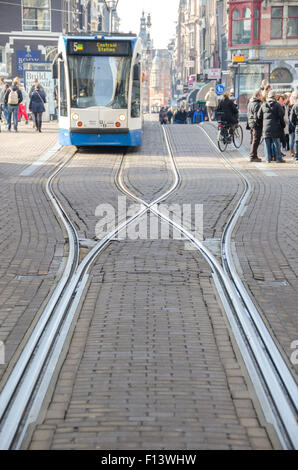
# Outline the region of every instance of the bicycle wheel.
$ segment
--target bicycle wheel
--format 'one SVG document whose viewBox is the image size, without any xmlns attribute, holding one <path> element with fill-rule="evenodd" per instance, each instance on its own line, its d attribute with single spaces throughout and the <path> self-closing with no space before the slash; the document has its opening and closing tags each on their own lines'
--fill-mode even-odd
<svg viewBox="0 0 298 470">
<path fill-rule="evenodd" d="M 243 130 L 241 126 L 239 124 L 235 129 L 233 133 L 233 142 L 235 147 L 238 148 L 242 145 L 243 139 Z"/>
<path fill-rule="evenodd" d="M 226 136 L 221 132 L 223 131 L 218 131 L 218 135 L 217 140 L 218 147 L 221 152 L 224 152 L 226 150 L 228 142 L 227 141 Z"/>
</svg>

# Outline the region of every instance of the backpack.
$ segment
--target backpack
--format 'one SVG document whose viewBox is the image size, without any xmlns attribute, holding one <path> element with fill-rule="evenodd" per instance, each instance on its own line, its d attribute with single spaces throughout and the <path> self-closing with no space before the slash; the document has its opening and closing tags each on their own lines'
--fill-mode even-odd
<svg viewBox="0 0 298 470">
<path fill-rule="evenodd" d="M 12 90 L 12 88 L 9 94 L 8 101 L 9 106 L 10 105 L 17 105 L 19 101 L 18 92 L 17 90 Z"/>
</svg>

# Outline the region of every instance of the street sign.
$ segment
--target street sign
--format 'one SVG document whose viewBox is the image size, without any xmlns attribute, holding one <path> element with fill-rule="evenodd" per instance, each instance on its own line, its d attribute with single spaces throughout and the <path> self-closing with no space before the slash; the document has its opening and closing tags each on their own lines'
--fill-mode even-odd
<svg viewBox="0 0 298 470">
<path fill-rule="evenodd" d="M 222 95 L 224 93 L 225 89 L 225 87 L 223 85 L 219 84 L 216 86 L 216 92 L 218 95 Z"/>
</svg>

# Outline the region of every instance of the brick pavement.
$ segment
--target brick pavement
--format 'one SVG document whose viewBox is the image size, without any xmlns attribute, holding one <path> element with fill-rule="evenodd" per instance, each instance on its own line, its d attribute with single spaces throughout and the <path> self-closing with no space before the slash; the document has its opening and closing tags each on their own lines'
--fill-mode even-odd
<svg viewBox="0 0 298 470">
<path fill-rule="evenodd" d="M 124 195 L 115 187 L 115 181 L 123 154 L 122 150 L 109 150 L 104 148 L 96 150 L 92 149 L 79 151 L 73 160 L 61 173 L 54 186 L 55 191 L 59 196 L 64 206 L 74 222 L 81 238 L 96 239 L 96 225 L 100 219 L 96 214 L 96 207 L 102 204 L 108 204 L 112 206 L 121 223 L 124 219 L 124 213 L 118 214 L 118 198 Z M 124 181 L 138 196 L 142 197 L 147 201 L 160 195 L 171 185 L 172 177 L 162 132 L 158 123 L 145 122 L 144 143 L 140 150 L 129 150 L 124 161 Z M 131 203 L 127 197 L 127 208 Z M 112 217 L 110 222 L 115 222 Z"/>
<path fill-rule="evenodd" d="M 30 125 L 26 126 L 21 123 L 17 134 L 13 132 L 9 133 L 4 131 L 0 133 L 0 242 L 1 246 L 0 255 L 0 339 L 5 345 L 5 364 L 0 364 L 0 379 L 10 367 L 13 357 L 28 332 L 32 327 L 38 316 L 42 304 L 55 284 L 57 275 L 61 269 L 64 253 L 64 233 L 55 217 L 44 193 L 45 177 L 51 173 L 55 165 L 74 150 L 70 148 L 59 152 L 54 158 L 38 168 L 36 172 L 27 177 L 21 177 L 20 173 L 57 142 L 57 125 L 52 123 L 44 123 L 42 134 L 37 134 Z"/>
<path fill-rule="evenodd" d="M 249 179 L 252 185 L 252 196 L 234 234 L 234 241 L 241 272 L 241 277 L 248 287 L 260 308 L 265 322 L 275 337 L 281 351 L 297 379 L 298 366 L 290 362 L 293 351 L 291 347 L 292 342 L 298 339 L 298 227 L 296 214 L 298 205 L 298 169 L 287 153 L 286 164 L 271 163 L 265 167 L 271 171 L 267 173 L 259 163 L 252 164 L 230 145 L 226 153 L 232 161 Z M 249 133 L 244 130 L 244 138 L 243 153 L 249 155 Z M 205 128 L 214 140 L 216 137 L 216 130 L 206 123 Z M 258 153 L 263 156 L 263 145 Z"/>
<path fill-rule="evenodd" d="M 28 448 L 33 449 L 201 449 L 269 449 L 273 446 L 266 429 L 257 416 L 247 382 L 236 357 L 225 321 L 215 296 L 210 269 L 199 253 L 184 251 L 182 242 L 138 240 L 112 244 L 96 263 L 92 273 L 92 279 L 71 342 L 70 348 L 59 375 L 53 396 L 44 418 L 36 428 Z"/>
<path fill-rule="evenodd" d="M 119 243 L 113 242 L 97 262 L 92 272 L 90 285 L 79 316 L 67 355 L 60 372 L 49 408 L 44 410 L 45 415 L 33 434 L 29 449 L 203 449 L 272 448 L 272 442 L 255 407 L 255 398 L 250 389 L 241 361 L 235 352 L 228 328 L 215 296 L 210 269 L 197 252 L 185 251 L 183 241 L 126 240 Z M 185 202 L 205 201 L 208 205 L 207 218 L 207 234 L 212 237 L 220 235 L 226 214 L 230 213 L 237 199 L 229 190 L 242 191 L 242 184 L 230 169 L 218 161 L 201 137 L 191 147 L 191 128 L 175 126 L 174 135 L 176 151 L 180 141 L 185 144 L 178 157 L 183 179 L 182 186 L 171 200 Z M 95 201 L 103 200 L 115 204 L 116 193 L 113 183 L 119 161 L 119 155 L 102 157 L 85 153 L 79 154 L 59 178 L 58 187 L 63 192 L 82 235 L 93 237 Z M 145 126 L 144 144 L 140 152 L 126 155 L 124 169 L 124 182 L 146 200 L 151 200 L 169 187 L 171 182 L 164 145 L 161 139 L 161 128 L 155 124 Z M 214 186 L 216 190 L 213 201 L 211 194 Z M 214 172 L 218 178 L 212 184 Z"/>
</svg>

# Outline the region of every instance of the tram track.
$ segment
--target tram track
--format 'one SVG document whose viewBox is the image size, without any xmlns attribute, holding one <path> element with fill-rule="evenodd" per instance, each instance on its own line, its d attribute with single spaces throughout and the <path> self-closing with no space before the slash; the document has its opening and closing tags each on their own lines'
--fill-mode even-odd
<svg viewBox="0 0 298 470">
<path fill-rule="evenodd" d="M 69 257 L 63 274 L 42 316 L 42 321 L 37 324 L 26 346 L 0 395 L 0 449 L 20 449 L 30 424 L 35 423 L 76 312 L 85 292 L 90 269 L 97 258 L 115 236 L 133 222 L 150 212 L 182 233 L 200 252 L 208 262 L 212 269 L 215 284 L 241 351 L 267 420 L 272 423 L 284 448 L 298 448 L 297 435 L 297 426 L 294 409 L 296 405 L 294 392 L 289 370 L 277 371 L 260 341 L 257 337 L 257 326 L 252 322 L 250 310 L 254 311 L 247 298 L 247 292 L 242 292 L 232 278 L 235 274 L 234 269 L 227 271 L 226 262 L 232 256 L 227 246 L 231 240 L 231 234 L 249 196 L 246 188 L 226 228 L 222 243 L 223 267 L 202 243 L 183 227 L 173 221 L 159 210 L 158 204 L 168 198 L 181 184 L 181 177 L 177 168 L 167 131 L 163 128 L 164 135 L 174 177 L 171 187 L 156 199 L 149 203 L 134 195 L 123 183 L 123 170 L 125 155 L 123 155 L 115 181 L 117 188 L 124 194 L 140 204 L 140 209 L 134 216 L 120 224 L 99 242 L 94 247 L 78 265 L 79 243 L 77 233 L 58 199 L 53 192 L 51 187 L 54 179 L 63 169 L 69 160 L 59 167 L 48 181 L 47 192 L 57 213 L 64 224 L 69 237 Z M 263 370 L 260 364 L 263 360 L 265 368 L 269 367 L 270 371 Z M 289 385 L 287 389 L 285 382 Z"/>
<path fill-rule="evenodd" d="M 251 185 L 248 179 L 238 170 L 231 163 L 225 156 L 224 159 L 232 169 L 244 181 L 244 191 L 226 225 L 221 240 L 221 251 L 222 265 L 204 245 L 186 229 L 158 210 L 157 205 L 164 200 L 180 185 L 181 179 L 170 143 L 168 133 L 163 127 L 174 176 L 174 184 L 167 192 L 155 201 L 148 203 L 136 196 L 127 189 L 121 180 L 120 188 L 124 193 L 139 203 L 147 206 L 148 210 L 180 232 L 197 248 L 207 261 L 212 269 L 214 281 L 248 371 L 267 421 L 272 424 L 284 449 L 298 449 L 297 409 L 298 405 L 297 386 L 289 370 L 262 320 L 260 315 L 242 282 L 235 267 L 231 250 L 231 240 L 233 231 L 250 197 L 251 191 Z M 218 155 L 222 156 L 218 150 Z"/>
</svg>

